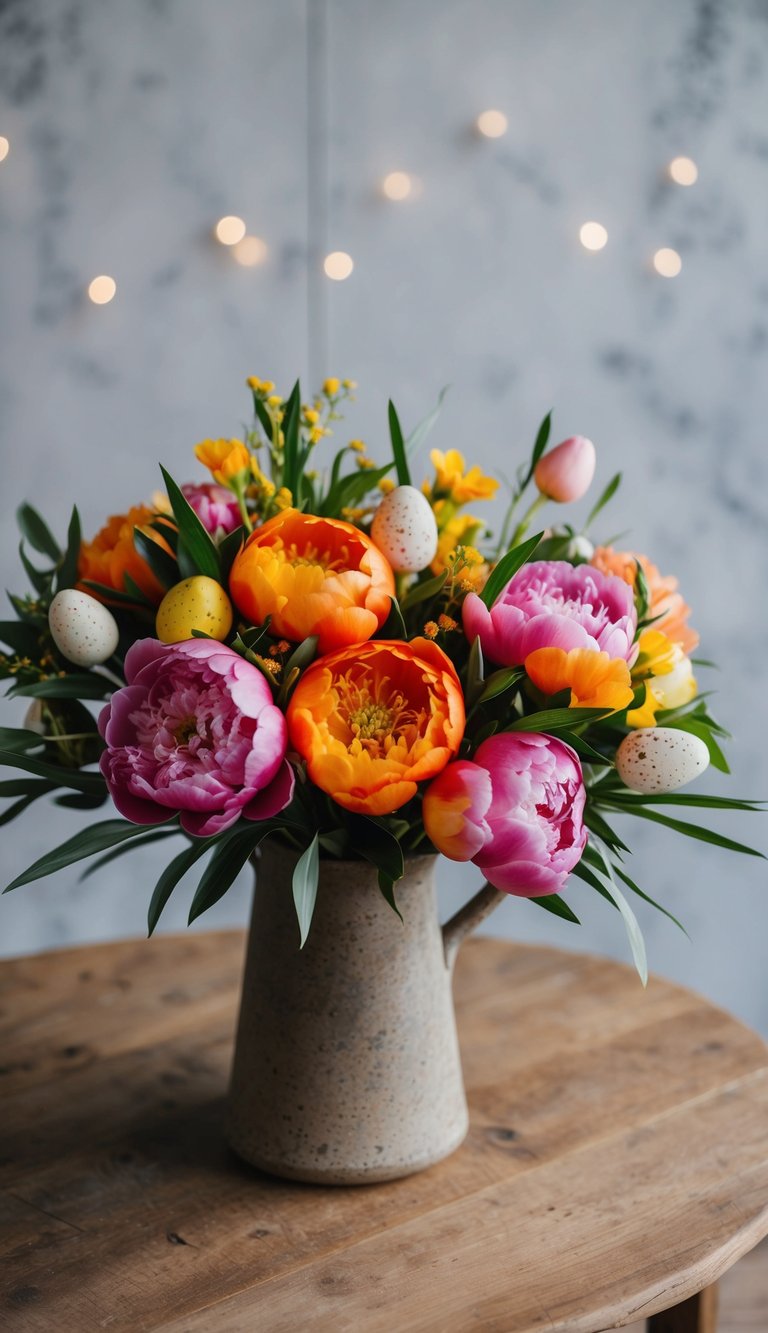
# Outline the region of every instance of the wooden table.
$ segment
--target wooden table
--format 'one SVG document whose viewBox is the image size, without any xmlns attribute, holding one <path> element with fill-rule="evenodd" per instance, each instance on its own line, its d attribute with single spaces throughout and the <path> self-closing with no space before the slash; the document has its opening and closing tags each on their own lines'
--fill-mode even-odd
<svg viewBox="0 0 768 1333">
<path fill-rule="evenodd" d="M 223 1134 L 224 1108 L 244 944 L 242 932 L 220 932 L 82 948 L 2 963 L 0 980 L 0 1327 L 54 1333 L 163 1329 L 168 1333 L 303 1333 L 305 1329 L 441 1333 L 591 1333 L 647 1317 L 656 1332 L 714 1329 L 712 1282 L 768 1232 L 768 1053 L 760 1038 L 704 1001 L 667 982 L 653 979 L 645 993 L 630 969 L 589 957 L 489 940 L 471 940 L 460 954 L 455 989 L 473 1126 L 465 1147 L 440 1166 L 400 1182 L 341 1190 L 284 1183 L 251 1171 L 226 1150 Z"/>
</svg>

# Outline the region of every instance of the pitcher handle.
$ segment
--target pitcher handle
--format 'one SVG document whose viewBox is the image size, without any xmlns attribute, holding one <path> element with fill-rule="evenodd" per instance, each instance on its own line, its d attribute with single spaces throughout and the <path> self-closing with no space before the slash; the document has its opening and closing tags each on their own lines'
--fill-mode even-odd
<svg viewBox="0 0 768 1333">
<path fill-rule="evenodd" d="M 459 948 L 464 940 L 481 922 L 487 918 L 508 895 L 486 882 L 467 903 L 456 912 L 444 925 L 442 929 L 443 944 L 446 967 L 452 970 Z"/>
</svg>

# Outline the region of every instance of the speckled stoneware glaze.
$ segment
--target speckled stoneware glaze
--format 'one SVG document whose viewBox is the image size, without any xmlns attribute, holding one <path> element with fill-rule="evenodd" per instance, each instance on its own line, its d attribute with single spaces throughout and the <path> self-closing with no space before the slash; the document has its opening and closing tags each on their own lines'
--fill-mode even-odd
<svg viewBox="0 0 768 1333">
<path fill-rule="evenodd" d="M 381 1181 L 406 1176 L 438 1161 L 458 1147 L 466 1135 L 468 1120 L 452 1002 L 451 977 L 437 916 L 434 880 L 436 857 L 411 859 L 396 892 L 402 924 L 379 892 L 375 868 L 363 861 L 323 860 L 314 918 L 306 945 L 301 951 L 292 895 L 292 873 L 297 853 L 268 842 L 259 859 L 232 1080 L 230 1143 L 247 1162 L 277 1175 L 308 1182 L 343 1185 Z"/>
</svg>

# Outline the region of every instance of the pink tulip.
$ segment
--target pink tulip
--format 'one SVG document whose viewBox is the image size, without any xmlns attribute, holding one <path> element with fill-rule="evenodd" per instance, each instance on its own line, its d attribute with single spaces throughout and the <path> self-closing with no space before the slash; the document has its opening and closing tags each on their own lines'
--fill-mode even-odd
<svg viewBox="0 0 768 1333">
<path fill-rule="evenodd" d="M 534 561 L 523 566 L 501 592 L 489 610 L 477 594 L 471 592 L 463 603 L 463 622 L 465 633 L 470 642 L 479 637 L 484 656 L 498 665 L 519 665 L 539 647 L 560 647 L 567 652 L 575 648 L 589 648 L 607 652 L 609 656 L 630 660 L 634 652 L 634 638 L 637 620 L 632 588 L 622 579 L 613 575 L 606 575 L 588 565 L 573 566 L 564 561 Z"/>
<path fill-rule="evenodd" d="M 231 649 L 213 640 L 195 639 L 168 645 L 151 638 L 134 643 L 125 658 L 126 687 L 117 690 L 100 715 L 99 728 L 108 746 L 99 763 L 117 809 L 126 818 L 138 824 L 160 823 L 179 811 L 182 829 L 193 835 L 208 837 L 230 827 L 241 815 L 254 820 L 268 819 L 289 804 L 294 786 L 293 771 L 285 759 L 287 739 L 286 723 L 261 672 Z"/>
<path fill-rule="evenodd" d="M 585 437 L 575 436 L 567 439 L 541 457 L 537 463 L 534 472 L 535 483 L 541 493 L 550 499 L 560 503 L 572 502 L 581 498 L 591 485 L 596 465 L 596 452 L 593 443 Z"/>
<path fill-rule="evenodd" d="M 473 860 L 494 887 L 516 896 L 535 897 L 559 892 L 585 849 L 587 836 L 582 817 L 586 798 L 580 763 L 573 750 L 556 738 L 540 733 L 508 732 L 492 736 L 479 746 L 473 761 L 457 761 L 447 766 L 428 788 L 422 806 L 425 829 L 435 847 L 452 860 Z"/>
<path fill-rule="evenodd" d="M 242 522 L 237 499 L 231 490 L 219 485 L 208 483 L 199 484 L 187 483 L 181 487 L 184 496 L 201 521 L 206 530 L 217 539 L 235 530 Z"/>
</svg>

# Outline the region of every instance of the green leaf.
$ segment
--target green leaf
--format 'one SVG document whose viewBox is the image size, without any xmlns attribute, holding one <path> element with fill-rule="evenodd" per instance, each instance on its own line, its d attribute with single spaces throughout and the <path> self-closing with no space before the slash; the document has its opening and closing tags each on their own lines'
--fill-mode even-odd
<svg viewBox="0 0 768 1333">
<path fill-rule="evenodd" d="M 392 400 L 388 404 L 388 413 L 389 427 L 396 473 L 399 485 L 410 485 L 411 481 L 406 452 L 405 443 L 397 413 Z"/>
<path fill-rule="evenodd" d="M 381 870 L 378 871 L 378 886 L 385 900 L 402 922 L 403 918 L 396 901 L 394 890 L 394 882 Z"/>
<path fill-rule="evenodd" d="M 152 935 L 160 917 L 174 889 L 185 874 L 213 845 L 214 839 L 199 839 L 177 855 L 164 869 L 154 889 L 148 910 L 148 936 Z"/>
<path fill-rule="evenodd" d="M 81 525 L 77 507 L 73 507 L 68 529 L 66 549 L 58 569 L 56 583 L 57 591 L 74 587 L 77 583 L 81 541 Z"/>
<path fill-rule="evenodd" d="M 301 406 L 301 394 L 299 381 L 297 380 L 285 405 L 283 423 L 284 443 L 283 466 L 283 483 L 291 492 L 294 502 L 298 502 L 299 480 L 299 471 L 298 467 Z"/>
<path fill-rule="evenodd" d="M 468 709 L 473 709 L 479 699 L 484 687 L 484 662 L 480 639 L 477 635 L 471 643 L 466 670 L 466 679 L 465 696 Z"/>
<path fill-rule="evenodd" d="M 251 824 L 245 828 L 239 825 L 218 839 L 215 851 L 203 874 L 191 904 L 188 919 L 188 925 L 223 897 L 260 842 L 273 830 L 274 826 L 271 822 L 266 821 L 260 824 Z M 205 839 L 203 851 L 211 845 L 211 839 Z"/>
<path fill-rule="evenodd" d="M 597 835 L 613 850 L 619 849 L 629 853 L 630 849 L 627 846 L 595 808 L 593 803 L 588 803 L 584 813 L 584 822 L 589 830 Z"/>
<path fill-rule="evenodd" d="M 19 528 L 26 541 L 37 551 L 47 556 L 56 564 L 61 558 L 63 553 L 41 516 L 30 504 L 24 502 L 17 508 L 16 515 Z"/>
<path fill-rule="evenodd" d="M 30 561 L 26 555 L 23 542 L 20 542 L 18 550 L 20 559 L 31 585 L 38 594 L 45 595 L 49 593 L 53 571 L 39 571 Z"/>
<path fill-rule="evenodd" d="M 89 865 L 82 871 L 79 877 L 79 882 L 83 882 L 113 861 L 139 847 L 143 847 L 172 836 L 178 835 L 181 830 L 177 827 L 162 827 L 145 833 L 130 841 L 126 841 L 114 847 Z"/>
<path fill-rule="evenodd" d="M 316 832 L 311 842 L 299 859 L 294 869 L 292 885 L 293 895 L 300 934 L 300 948 L 304 947 L 308 936 L 315 907 L 319 878 L 319 853 L 318 836 Z"/>
<path fill-rule="evenodd" d="M 613 868 L 614 874 L 618 874 L 622 880 L 633 892 L 650 905 L 663 914 L 669 919 L 689 938 L 688 933 L 680 921 L 667 909 L 655 900 L 638 886 L 625 872 L 620 866 L 614 864 Z"/>
<path fill-rule="evenodd" d="M 82 583 L 84 587 L 99 595 L 100 600 L 129 608 L 135 611 L 137 607 L 147 607 L 151 608 L 151 604 L 131 580 L 131 585 L 135 592 L 119 591 L 93 580 L 83 579 Z"/>
<path fill-rule="evenodd" d="M 86 772 L 80 769 L 66 768 L 51 764 L 40 758 L 24 753 L 9 751 L 0 749 L 0 765 L 20 769 L 51 781 L 57 785 L 84 792 L 96 793 L 105 791 L 104 780 L 100 773 Z"/>
<path fill-rule="evenodd" d="M 580 920 L 566 902 L 557 893 L 529 898 L 533 904 L 559 917 L 580 926 Z"/>
<path fill-rule="evenodd" d="M 343 508 L 353 506 L 362 499 L 391 471 L 394 464 L 390 463 L 378 468 L 358 471 L 343 478 L 330 490 L 321 507 L 323 515 L 335 517 Z"/>
<path fill-rule="evenodd" d="M 84 674 L 72 673 L 59 677 L 53 677 L 26 685 L 14 686 L 10 692 L 13 697 L 52 698 L 56 699 L 71 698 L 95 700 L 105 700 L 117 687 L 116 683 L 95 674 Z"/>
<path fill-rule="evenodd" d="M 449 577 L 447 569 L 439 574 L 424 581 L 416 583 L 408 592 L 401 603 L 403 612 L 409 610 L 414 606 L 434 599 L 441 593 Z"/>
<path fill-rule="evenodd" d="M 41 653 L 40 643 L 41 631 L 32 625 L 22 621 L 0 621 L 0 641 L 9 647 L 20 656 L 36 657 Z"/>
<path fill-rule="evenodd" d="M 411 457 L 415 455 L 432 430 L 439 416 L 445 396 L 449 390 L 450 386 L 446 384 L 439 393 L 436 406 L 418 423 L 405 442 L 406 453 Z"/>
<path fill-rule="evenodd" d="M 655 805 L 673 805 L 735 810 L 757 813 L 763 812 L 766 802 L 758 800 L 724 797 L 706 794 L 693 794 L 675 791 L 666 793 L 646 794 L 636 793 L 626 788 L 620 791 L 614 791 L 599 798 L 605 803 L 629 810 L 636 806 Z"/>
<path fill-rule="evenodd" d="M 0 751 L 11 752 L 21 754 L 27 753 L 31 750 L 38 749 L 44 744 L 43 739 L 37 732 L 31 730 L 0 727 Z"/>
<path fill-rule="evenodd" d="M 106 789 L 99 793 L 80 793 L 74 792 L 58 796 L 53 800 L 56 805 L 65 808 L 80 810 L 91 810 L 96 809 L 104 805 L 108 798 L 108 793 Z"/>
<path fill-rule="evenodd" d="M 635 560 L 635 585 L 634 598 L 636 606 L 638 623 L 643 622 L 647 614 L 651 601 L 649 588 L 645 574 L 640 561 Z"/>
<path fill-rule="evenodd" d="M 164 588 L 168 589 L 179 582 L 179 568 L 177 560 L 172 556 L 157 542 L 148 536 L 139 526 L 134 526 L 133 535 L 134 545 L 138 553 L 145 561 L 155 576 Z"/>
<path fill-rule="evenodd" d="M 504 730 L 525 731 L 537 733 L 565 730 L 571 731 L 576 726 L 608 716 L 612 710 L 592 708 L 572 708 L 568 707 L 543 710 L 520 718 Z"/>
<path fill-rule="evenodd" d="M 506 553 L 499 561 L 491 573 L 481 594 L 484 604 L 490 609 L 498 596 L 518 570 L 530 559 L 543 536 L 542 531 Z"/>
<path fill-rule="evenodd" d="M 57 848 L 37 860 L 25 871 L 11 882 L 3 892 L 8 892 L 18 887 L 55 872 L 79 860 L 111 847 L 125 839 L 134 838 L 146 832 L 146 827 L 120 819 L 115 819 L 102 822 L 80 831 Z"/>
<path fill-rule="evenodd" d="M 174 516 L 179 530 L 179 559 L 181 564 L 181 547 L 185 548 L 195 567 L 195 572 L 200 573 L 220 582 L 221 574 L 219 555 L 216 545 L 195 512 L 189 504 L 178 485 L 162 465 L 161 470 Z"/>
<path fill-rule="evenodd" d="M 244 526 L 242 525 L 222 539 L 218 547 L 223 578 L 227 579 L 235 559 L 244 545 L 248 535 Z"/>
<path fill-rule="evenodd" d="M 608 758 L 593 746 L 581 735 L 562 729 L 558 734 L 560 739 L 573 748 L 581 760 L 603 766 L 612 765 L 612 759 Z"/>
<path fill-rule="evenodd" d="M 295 649 L 284 665 L 282 676 L 282 683 L 278 692 L 277 701 L 281 707 L 285 705 L 290 694 L 298 679 L 298 674 L 311 664 L 317 655 L 319 635 L 310 635 L 305 638 Z"/>
<path fill-rule="evenodd" d="M 21 778 L 0 781 L 0 799 L 37 794 L 42 795 L 54 789 L 53 785 L 42 780 L 33 778 Z"/>
<path fill-rule="evenodd" d="M 717 833 L 710 829 L 673 818 L 652 810 L 637 807 L 632 809 L 632 815 L 637 818 L 645 819 L 662 825 L 686 836 L 735 852 L 764 859 L 766 859 L 763 853 L 746 845 L 735 841 Z"/>
<path fill-rule="evenodd" d="M 608 881 L 607 891 L 620 912 L 623 918 L 634 962 L 643 986 L 647 986 L 648 970 L 645 942 L 637 919 L 625 896 L 616 884 L 610 859 L 602 847 L 598 844 L 597 849 L 602 858 L 606 877 Z"/>
<path fill-rule="evenodd" d="M 620 486 L 622 479 L 622 473 L 618 472 L 613 476 L 590 512 L 584 526 L 584 533 L 588 530 L 596 517 L 612 498 Z"/>
<path fill-rule="evenodd" d="M 533 475 L 536 465 L 544 451 L 549 440 L 551 425 L 552 411 L 550 410 L 541 422 L 532 451 L 528 469 L 519 488 L 520 493 L 527 487 Z"/>
<path fill-rule="evenodd" d="M 408 640 L 408 632 L 402 614 L 400 605 L 395 597 L 390 597 L 390 611 L 385 621 L 374 637 L 383 640 L 397 639 Z"/>
<path fill-rule="evenodd" d="M 351 825 L 353 832 L 352 841 L 361 856 L 377 867 L 381 874 L 394 884 L 402 878 L 404 873 L 404 861 L 402 847 L 399 841 L 389 829 L 375 817 L 359 815 L 352 818 Z"/>
<path fill-rule="evenodd" d="M 520 668 L 505 667 L 495 671 L 486 679 L 477 703 L 482 704 L 504 693 L 525 677 L 525 671 Z"/>
</svg>

